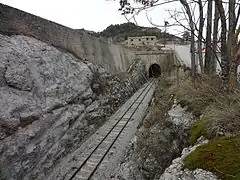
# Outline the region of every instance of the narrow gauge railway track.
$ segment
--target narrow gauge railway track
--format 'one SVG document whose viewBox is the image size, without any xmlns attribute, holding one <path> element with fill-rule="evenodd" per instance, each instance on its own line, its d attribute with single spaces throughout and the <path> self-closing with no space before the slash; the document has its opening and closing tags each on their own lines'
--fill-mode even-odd
<svg viewBox="0 0 240 180">
<path fill-rule="evenodd" d="M 111 149 L 118 138 L 128 123 L 132 118 L 132 117 L 152 87 L 154 83 L 154 80 L 151 80 L 143 89 L 133 102 L 116 122 L 106 135 L 102 138 L 93 150 L 89 154 L 84 157 L 82 162 L 80 166 L 69 176 L 65 177 L 66 180 L 89 180 L 94 174 L 105 157 Z"/>
</svg>

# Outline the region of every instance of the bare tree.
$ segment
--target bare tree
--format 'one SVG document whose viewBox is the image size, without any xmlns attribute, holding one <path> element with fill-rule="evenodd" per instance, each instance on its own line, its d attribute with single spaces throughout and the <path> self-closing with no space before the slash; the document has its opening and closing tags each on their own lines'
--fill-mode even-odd
<svg viewBox="0 0 240 180">
<path fill-rule="evenodd" d="M 194 22 L 192 16 L 192 15 L 189 5 L 186 0 L 180 0 L 181 3 L 186 11 L 186 12 L 188 16 L 189 24 L 191 32 L 191 42 L 190 46 L 191 58 L 191 74 L 193 78 L 194 81 L 195 79 L 196 74 L 196 70 L 195 53 L 195 40 L 194 36 L 195 34 L 194 30 L 195 32 L 195 27 Z"/>
<path fill-rule="evenodd" d="M 203 67 L 204 69 L 203 63 L 202 48 L 203 32 L 204 22 L 203 13 L 203 9 L 202 0 L 198 0 L 199 10 L 199 24 L 198 39 L 198 53 L 199 61 L 201 72 L 205 71 L 204 70 Z"/>
<path fill-rule="evenodd" d="M 230 64 L 230 70 L 229 85 L 229 89 L 231 90 L 235 87 L 237 72 L 237 63 L 236 59 L 237 49 L 236 50 L 237 39 L 233 38 L 235 37 L 235 31 L 236 27 L 234 26 L 238 23 L 236 23 L 236 19 L 235 8 L 236 0 L 232 0 L 230 1 L 229 2 L 229 25 L 228 42 L 228 53 Z"/>
<path fill-rule="evenodd" d="M 225 9 L 224 11 L 222 0 L 215 0 L 216 5 L 219 12 L 221 23 L 222 28 L 221 29 L 221 54 L 222 72 L 222 77 L 225 85 L 229 84 L 228 83 L 229 77 L 229 70 L 228 51 L 226 38 L 227 30 L 226 18 L 225 13 Z"/>
<path fill-rule="evenodd" d="M 172 24 L 177 25 L 179 25 L 183 27 L 190 32 L 191 31 L 190 28 L 185 25 L 180 21 L 185 20 L 186 20 L 187 16 L 185 14 L 186 14 L 185 10 L 178 12 L 180 11 L 176 11 L 168 10 L 169 14 L 170 14 L 170 18 L 174 19 L 176 22 Z M 211 44 L 210 45 L 206 45 L 206 40 L 202 34 L 202 38 L 199 38 L 199 32 L 202 31 L 198 29 L 197 26 L 198 21 L 197 21 L 195 22 L 194 23 L 195 29 L 195 33 L 194 35 L 198 42 L 200 41 L 201 43 L 205 44 L 206 48 L 210 49 L 212 52 L 212 54 L 215 58 L 221 68 L 222 68 L 222 66 L 221 62 L 218 57 L 216 51 L 213 51 L 213 48 Z M 180 19 L 182 18 L 178 17 L 181 15 L 180 14 L 184 14 L 185 15 L 185 18 Z M 216 48 L 220 48 L 216 42 Z M 206 0 L 204 4 L 203 6 L 204 8 L 204 5 L 205 5 L 207 1 Z M 206 18 L 203 18 L 203 24 L 205 19 Z M 195 13 L 193 12 L 192 12 L 193 14 Z M 217 32 L 219 31 L 218 29 Z M 202 49 L 198 50 L 199 51 Z M 192 2 L 194 2 L 193 0 Z M 173 12 L 175 13 L 172 13 Z M 200 19 L 200 16 L 199 17 Z"/>
<path fill-rule="evenodd" d="M 207 16 L 207 27 L 206 42 L 206 46 L 205 61 L 204 72 L 208 74 L 213 72 L 212 71 L 210 68 L 212 63 L 212 61 L 211 63 L 212 59 L 212 50 L 209 48 L 207 48 L 212 46 L 212 37 L 211 39 L 212 31 L 212 0 L 210 0 L 208 1 Z"/>
<path fill-rule="evenodd" d="M 220 18 L 218 9 L 215 2 L 215 7 L 214 20 L 213 35 L 213 53 L 217 54 L 217 50 L 218 36 L 218 32 L 219 16 Z M 215 73 L 216 70 L 217 62 L 217 61 L 215 57 L 211 57 L 213 58 L 213 67 L 211 67 Z"/>
<path fill-rule="evenodd" d="M 213 19 L 212 8 L 212 0 L 200 1 L 202 0 L 178 0 L 183 6 L 182 13 L 175 10 L 173 15 L 170 14 L 172 18 L 176 20 L 176 23 L 170 24 L 169 26 L 179 25 L 190 31 L 191 35 L 191 43 L 190 47 L 191 57 L 191 62 L 192 76 L 195 77 L 196 71 L 195 46 L 195 36 L 197 39 L 199 58 L 199 63 L 202 71 L 203 69 L 203 59 L 201 51 L 202 47 L 202 43 L 206 43 L 206 69 L 207 73 L 211 73 L 215 71 L 216 65 L 215 61 L 213 57 L 212 59 L 213 54 L 222 69 L 222 73 L 223 77 L 225 83 L 227 83 L 229 78 L 229 68 L 230 70 L 229 61 L 229 51 L 227 45 L 227 18 L 225 14 L 226 13 L 222 5 L 229 2 L 224 2 L 221 0 L 214 0 L 215 2 L 214 27 L 212 32 L 212 23 Z M 121 6 L 120 10 L 123 11 L 123 14 L 133 14 L 129 20 L 134 18 L 140 11 L 153 7 L 160 5 L 178 1 L 176 0 L 169 0 L 165 1 L 155 0 L 133 0 L 137 2 L 143 6 L 132 7 L 128 0 L 119 0 Z M 203 8 L 207 1 L 208 3 L 208 13 L 207 32 L 207 36 L 204 40 L 203 29 L 204 25 Z M 221 63 L 216 53 L 218 45 L 217 46 L 218 34 L 218 27 L 219 17 L 221 21 Z M 199 23 L 197 20 L 195 23 L 194 12 L 197 2 L 199 6 Z M 148 15 L 147 18 L 151 24 L 158 27 L 163 27 L 163 25 L 159 26 L 149 20 Z M 183 20 L 189 24 L 184 26 L 180 21 Z M 179 19 L 179 14 L 181 14 L 185 16 L 183 19 Z M 194 8 L 191 9 L 193 4 Z M 211 42 L 213 37 L 213 43 Z M 240 27 L 239 30 L 240 33 Z"/>
</svg>

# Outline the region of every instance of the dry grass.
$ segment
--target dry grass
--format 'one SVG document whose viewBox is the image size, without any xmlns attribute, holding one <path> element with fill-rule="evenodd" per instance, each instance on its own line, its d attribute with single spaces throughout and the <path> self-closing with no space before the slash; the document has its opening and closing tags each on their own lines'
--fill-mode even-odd
<svg viewBox="0 0 240 180">
<path fill-rule="evenodd" d="M 187 106 L 189 111 L 193 112 L 194 115 L 198 117 L 200 116 L 208 105 L 214 101 L 216 97 L 219 92 L 216 90 L 221 90 L 221 89 L 217 83 L 221 84 L 217 78 L 213 78 L 213 79 L 205 77 L 198 77 L 195 83 L 194 83 L 189 79 L 191 78 L 185 78 L 180 80 L 179 86 L 176 85 L 171 88 L 172 93 L 175 94 L 176 97 L 179 103 L 183 106 Z"/>
<path fill-rule="evenodd" d="M 168 111 L 171 107 L 173 103 L 173 97 L 169 90 L 169 87 L 173 86 L 172 82 L 166 80 L 162 78 L 158 84 L 155 91 L 153 96 L 154 98 L 152 106 L 150 107 L 150 111 L 148 115 L 143 122 L 143 127 L 137 132 L 136 152 L 141 158 L 141 165 L 140 169 L 143 169 L 143 174 L 144 178 L 149 179 L 154 179 L 163 172 L 166 167 L 170 165 L 172 160 L 178 156 L 182 149 L 185 143 L 182 142 L 179 138 L 178 130 L 174 126 L 168 119 Z"/>
<path fill-rule="evenodd" d="M 233 92 L 235 93 L 227 94 L 222 94 L 218 96 L 217 97 L 215 101 L 207 107 L 203 114 L 202 119 L 206 120 L 206 131 L 210 134 L 216 137 L 224 135 L 224 136 L 228 136 L 237 135 L 240 131 L 240 93 L 238 92 Z"/>
<path fill-rule="evenodd" d="M 167 113 L 173 102 L 174 96 L 182 106 L 186 106 L 188 110 L 192 112 L 199 120 L 193 123 L 190 128 L 190 140 L 193 145 L 201 135 L 213 140 L 213 142 L 221 136 L 233 136 L 239 134 L 240 130 L 240 91 L 235 91 L 230 93 L 225 91 L 220 78 L 215 76 L 210 77 L 204 76 L 198 76 L 194 84 L 188 76 L 182 75 L 178 82 L 174 76 L 167 77 L 161 80 L 154 94 L 154 103 L 151 107 L 149 116 L 144 120 L 142 129 L 138 133 L 137 144 L 136 148 L 137 152 L 143 160 L 142 164 L 144 171 L 148 172 L 148 179 L 152 179 L 160 173 L 170 164 L 172 159 L 176 158 L 187 143 L 185 140 L 187 140 L 186 136 L 179 138 L 177 130 L 167 119 Z M 227 170 L 223 173 L 233 173 Z M 199 157 L 206 155 L 200 153 Z M 216 156 L 222 158 L 221 154 Z M 224 156 L 224 148 L 222 153 Z M 192 164 L 190 162 L 189 168 Z M 225 168 L 218 168 L 222 170 Z"/>
<path fill-rule="evenodd" d="M 214 172 L 222 179 L 227 180 L 240 178 L 239 158 L 240 156 L 239 149 L 240 117 L 240 92 L 236 90 L 228 93 L 221 85 L 222 84 L 220 78 L 216 77 L 208 77 L 202 76 L 197 78 L 196 84 L 192 84 L 190 80 L 183 81 L 181 85 L 178 89 L 173 89 L 180 103 L 184 102 L 189 108 L 188 109 L 193 111 L 196 116 L 200 119 L 191 124 L 190 131 L 190 141 L 193 145 L 201 135 L 211 140 L 210 143 L 199 147 L 185 158 L 184 163 L 184 167 L 192 170 L 199 168 Z"/>
<path fill-rule="evenodd" d="M 206 76 L 200 76 L 196 78 L 196 83 L 194 85 L 189 78 L 182 79 L 179 86 L 176 85 L 172 87 L 170 91 L 175 95 L 179 103 L 183 106 L 187 106 L 187 109 L 192 112 L 196 117 L 201 119 L 205 125 L 206 131 L 208 135 L 213 138 L 221 136 L 226 136 L 235 135 L 240 132 L 240 91 L 226 92 L 224 89 L 220 78 L 215 76 L 208 77 Z"/>
<path fill-rule="evenodd" d="M 169 110 L 172 104 L 172 95 L 165 90 L 172 85 L 164 79 L 161 79 L 161 80 L 156 88 L 153 96 L 154 98 L 154 104 L 151 108 L 150 111 L 151 113 L 147 121 L 144 121 L 143 124 L 145 128 L 149 128 L 153 126 L 157 123 L 159 122 L 159 118 L 163 119 L 166 118 L 168 110 Z"/>
<path fill-rule="evenodd" d="M 221 79 L 217 76 L 209 76 L 199 75 L 196 79 L 194 84 L 189 77 L 182 76 L 178 84 L 176 80 L 172 77 L 166 78 L 161 82 L 159 86 L 156 90 L 154 94 L 154 98 L 155 104 L 154 108 L 152 109 L 152 113 L 148 120 L 144 122 L 144 126 L 148 128 L 154 125 L 154 122 L 157 122 L 156 118 L 160 117 L 165 118 L 166 113 L 169 108 L 171 104 L 170 100 L 172 95 L 175 96 L 179 104 L 187 107 L 187 110 L 191 111 L 196 118 L 201 120 L 204 125 L 204 134 L 208 134 L 208 138 L 217 138 L 220 136 L 229 136 L 236 135 L 240 133 L 240 91 L 236 90 L 231 92 L 228 92 L 223 88 Z"/>
</svg>

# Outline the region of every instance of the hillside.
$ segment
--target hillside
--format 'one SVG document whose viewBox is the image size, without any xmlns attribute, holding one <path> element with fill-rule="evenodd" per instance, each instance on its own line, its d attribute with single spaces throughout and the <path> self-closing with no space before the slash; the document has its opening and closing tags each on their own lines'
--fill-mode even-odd
<svg viewBox="0 0 240 180">
<path fill-rule="evenodd" d="M 113 38 L 113 41 L 116 42 L 121 42 L 125 40 L 129 37 L 134 36 L 156 36 L 158 40 L 159 39 L 163 39 L 165 36 L 165 34 L 162 30 L 155 27 L 146 27 L 138 26 L 133 23 L 129 23 L 131 22 L 127 23 L 112 25 L 108 26 L 106 29 L 101 32 L 95 33 L 96 32 L 91 32 L 89 31 L 88 33 L 97 37 L 102 37 L 109 38 L 109 37 Z M 178 37 L 168 33 L 166 33 L 166 37 L 169 41 L 170 40 L 173 38 L 180 38 Z"/>
</svg>

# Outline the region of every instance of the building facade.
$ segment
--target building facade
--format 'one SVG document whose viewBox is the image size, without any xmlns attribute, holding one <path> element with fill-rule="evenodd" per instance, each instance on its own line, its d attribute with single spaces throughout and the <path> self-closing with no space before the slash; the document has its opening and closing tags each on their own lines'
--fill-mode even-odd
<svg viewBox="0 0 240 180">
<path fill-rule="evenodd" d="M 157 37 L 155 36 L 142 36 L 140 37 L 128 37 L 128 46 L 148 46 L 155 45 L 155 44 L 157 41 Z"/>
</svg>

